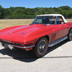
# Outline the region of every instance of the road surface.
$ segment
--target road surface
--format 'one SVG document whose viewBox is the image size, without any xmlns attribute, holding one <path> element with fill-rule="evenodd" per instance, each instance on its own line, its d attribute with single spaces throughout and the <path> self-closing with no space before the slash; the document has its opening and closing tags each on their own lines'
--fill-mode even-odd
<svg viewBox="0 0 72 72">
<path fill-rule="evenodd" d="M 34 58 L 34 56 L 31 52 L 27 52 L 22 50 L 14 50 L 12 51 L 1 46 L 0 47 L 0 72 L 72 72 L 72 41 L 68 41 L 66 40 L 62 42 L 50 48 L 49 48 L 47 53 L 44 57 L 40 58 Z"/>
</svg>

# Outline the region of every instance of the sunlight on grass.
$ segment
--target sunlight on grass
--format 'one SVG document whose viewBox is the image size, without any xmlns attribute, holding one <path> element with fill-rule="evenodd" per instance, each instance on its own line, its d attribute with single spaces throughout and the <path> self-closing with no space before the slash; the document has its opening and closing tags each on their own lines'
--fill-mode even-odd
<svg viewBox="0 0 72 72">
<path fill-rule="evenodd" d="M 34 19 L 4 19 L 0 20 L 0 30 L 7 27 L 19 25 L 26 25 L 31 24 Z"/>
</svg>

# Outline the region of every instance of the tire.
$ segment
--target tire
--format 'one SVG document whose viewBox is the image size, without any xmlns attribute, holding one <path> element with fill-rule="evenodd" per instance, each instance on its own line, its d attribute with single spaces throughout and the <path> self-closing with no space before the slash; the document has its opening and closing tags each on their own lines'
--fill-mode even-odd
<svg viewBox="0 0 72 72">
<path fill-rule="evenodd" d="M 36 43 L 33 51 L 36 57 L 38 57 L 38 58 L 43 56 L 47 53 L 48 47 L 48 40 L 44 37 L 43 37 L 39 39 Z"/>
<path fill-rule="evenodd" d="M 71 41 L 72 39 L 72 27 L 69 31 L 68 36 L 68 40 Z"/>
</svg>

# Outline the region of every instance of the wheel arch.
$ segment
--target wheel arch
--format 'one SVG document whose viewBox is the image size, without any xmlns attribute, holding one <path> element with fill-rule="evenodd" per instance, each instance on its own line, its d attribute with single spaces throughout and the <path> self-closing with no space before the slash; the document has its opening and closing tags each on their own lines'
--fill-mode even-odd
<svg viewBox="0 0 72 72">
<path fill-rule="evenodd" d="M 49 36 L 48 35 L 43 36 L 37 39 L 36 43 L 35 43 L 36 46 L 35 47 L 33 47 L 32 52 L 35 54 L 36 57 L 41 57 L 44 56 L 47 53 L 47 50 L 48 50 L 48 43 L 47 43 L 49 41 Z M 45 51 L 42 54 L 40 54 L 39 50 L 38 50 L 39 47 L 38 45 L 40 43 L 38 42 L 41 39 L 42 40 L 42 38 L 44 38 L 44 40 L 46 40 L 46 48 Z M 47 39 L 47 40 L 46 39 Z"/>
<path fill-rule="evenodd" d="M 72 28 L 72 27 L 70 28 L 68 34 Z"/>
<path fill-rule="evenodd" d="M 45 37 L 48 41 L 49 43 L 49 37 L 50 36 L 46 35 L 44 36 L 43 36 L 37 39 L 36 43 L 35 44 L 42 38 Z"/>
<path fill-rule="evenodd" d="M 46 37 L 49 42 L 49 36 L 47 35 L 43 37 Z"/>
<path fill-rule="evenodd" d="M 72 28 L 72 27 L 70 28 L 71 30 Z"/>
<path fill-rule="evenodd" d="M 68 35 L 68 39 L 67 40 L 71 41 L 70 37 L 69 33 L 70 35 L 70 31 L 72 28 L 72 26 L 69 30 L 67 37 Z"/>
</svg>

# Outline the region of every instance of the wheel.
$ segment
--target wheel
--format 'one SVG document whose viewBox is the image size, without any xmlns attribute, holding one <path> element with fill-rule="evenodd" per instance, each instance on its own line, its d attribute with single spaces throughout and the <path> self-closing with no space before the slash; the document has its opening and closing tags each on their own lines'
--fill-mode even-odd
<svg viewBox="0 0 72 72">
<path fill-rule="evenodd" d="M 72 38 L 72 28 L 71 28 L 68 34 L 68 40 L 70 40 L 71 42 Z"/>
<path fill-rule="evenodd" d="M 36 57 L 40 57 L 44 56 L 47 52 L 48 48 L 48 40 L 44 37 L 42 38 L 40 38 L 35 45 L 35 46 L 34 50 L 33 50 Z"/>
</svg>

